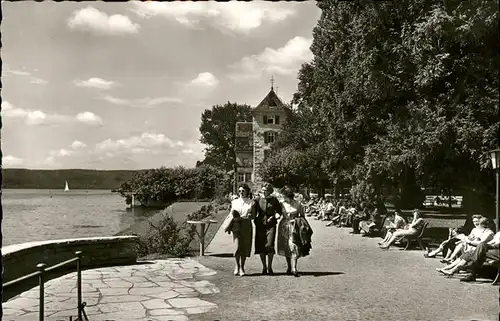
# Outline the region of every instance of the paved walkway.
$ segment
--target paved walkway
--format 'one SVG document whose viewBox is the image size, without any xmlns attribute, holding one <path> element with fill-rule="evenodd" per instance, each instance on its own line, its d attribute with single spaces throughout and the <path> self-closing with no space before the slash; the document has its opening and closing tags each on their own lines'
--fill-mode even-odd
<svg viewBox="0 0 500 321">
<path fill-rule="evenodd" d="M 219 292 L 218 288 L 206 279 L 217 273 L 200 265 L 196 260 L 188 259 L 171 259 L 155 261 L 138 265 L 104 268 L 82 271 L 83 286 L 82 284 L 83 301 L 87 303 L 85 310 L 90 320 L 95 321 L 103 320 L 124 321 L 130 320 L 145 321 L 188 320 L 189 315 L 206 312 L 218 306 L 210 301 L 210 297 Z M 76 273 L 72 273 L 65 276 L 47 282 L 45 286 L 45 320 L 63 320 L 68 321 L 71 315 L 75 320 L 77 313 Z M 39 292 L 38 286 L 14 298 L 3 304 L 4 314 L 3 321 L 11 321 L 38 320 Z"/>
<path fill-rule="evenodd" d="M 262 276 L 259 257 L 253 256 L 248 260 L 245 277 L 232 276 L 234 261 L 230 254 L 232 250 L 232 237 L 220 229 L 207 249 L 208 256 L 194 259 L 178 259 L 164 260 L 124 267 L 105 268 L 83 271 L 84 299 L 88 304 L 86 310 L 90 320 L 138 321 L 189 320 L 207 321 L 222 320 L 329 320 L 367 320 L 385 321 L 418 320 L 433 321 L 498 320 L 499 306 L 499 288 L 491 285 L 490 281 L 468 284 L 460 282 L 455 278 L 447 278 L 439 275 L 434 268 L 441 266 L 438 259 L 425 259 L 420 250 L 402 251 L 397 247 L 384 252 L 377 247 L 378 240 L 349 234 L 349 229 L 324 226 L 323 222 L 310 220 L 314 233 L 311 255 L 299 260 L 299 269 L 302 273 L 300 278 L 284 275 L 286 267 L 284 258 L 276 256 L 274 266 L 276 276 Z M 76 316 L 75 273 L 50 281 L 47 286 L 46 321 L 69 320 L 70 315 Z M 4 303 L 4 320 L 38 320 L 38 287 Z"/>
<path fill-rule="evenodd" d="M 259 258 L 253 255 L 247 262 L 246 277 L 233 277 L 234 260 L 226 254 L 232 250 L 231 235 L 218 233 L 207 249 L 208 257 L 198 258 L 201 264 L 218 271 L 212 282 L 222 291 L 212 299 L 220 307 L 205 313 L 190 317 L 190 320 L 208 321 L 219 320 L 329 320 L 372 320 L 381 321 L 422 320 L 426 321 L 453 320 L 499 320 L 499 287 L 490 285 L 491 280 L 481 280 L 477 283 L 470 284 L 459 282 L 458 277 L 447 278 L 437 273 L 434 268 L 443 266 L 438 259 L 425 259 L 421 250 L 403 251 L 396 247 L 386 251 L 379 249 L 377 243 L 381 239 L 349 234 L 349 228 L 325 227 L 323 222 L 311 219 L 310 223 L 314 231 L 311 255 L 299 260 L 299 269 L 303 275 L 298 278 L 285 275 L 286 263 L 283 257 L 275 256 L 274 269 L 276 276 L 260 276 L 261 267 Z"/>
</svg>

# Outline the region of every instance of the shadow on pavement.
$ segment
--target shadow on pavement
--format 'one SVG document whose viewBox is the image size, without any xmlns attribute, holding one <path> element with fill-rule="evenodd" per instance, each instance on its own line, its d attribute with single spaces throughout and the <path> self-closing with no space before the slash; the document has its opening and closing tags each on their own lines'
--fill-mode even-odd
<svg viewBox="0 0 500 321">
<path fill-rule="evenodd" d="M 220 257 L 223 258 L 232 258 L 234 256 L 233 253 L 217 253 L 213 254 L 206 254 L 206 256 Z"/>
<path fill-rule="evenodd" d="M 337 275 L 341 275 L 345 273 L 341 272 L 299 272 L 300 277 L 301 276 L 312 276 L 317 277 L 322 276 Z M 246 276 L 251 277 L 261 276 L 262 277 L 269 277 L 282 276 L 293 277 L 293 275 L 290 275 L 283 272 L 274 272 L 274 275 L 264 275 L 261 273 L 254 273 L 246 274 Z"/>
</svg>

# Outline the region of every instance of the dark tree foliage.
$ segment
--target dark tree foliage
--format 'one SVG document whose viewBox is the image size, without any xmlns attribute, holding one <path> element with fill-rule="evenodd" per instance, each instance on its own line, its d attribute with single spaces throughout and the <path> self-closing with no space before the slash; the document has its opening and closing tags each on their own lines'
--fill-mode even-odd
<svg viewBox="0 0 500 321">
<path fill-rule="evenodd" d="M 155 206 L 164 207 L 178 200 L 206 200 L 221 196 L 229 192 L 231 188 L 231 180 L 229 176 L 225 171 L 210 165 L 204 165 L 194 168 L 186 168 L 182 167 L 170 168 L 163 167 L 142 172 L 138 172 L 132 179 L 121 184 L 119 191 L 126 201 L 130 203 L 129 192 L 134 192 L 136 198 L 142 205 L 153 207 Z"/>
<path fill-rule="evenodd" d="M 207 109 L 202 113 L 200 129 L 201 137 L 200 142 L 207 145 L 205 152 L 205 158 L 201 164 L 209 164 L 224 169 L 228 171 L 232 169 L 236 162 L 235 149 L 235 134 L 236 122 L 252 121 L 251 108 L 249 105 L 242 105 L 235 103 L 227 102 L 226 104 L 213 106 L 212 109 Z"/>
<path fill-rule="evenodd" d="M 491 1 L 448 1 L 438 2 L 405 0 L 396 2 L 358 1 L 328 1 L 317 2 L 323 13 L 313 31 L 314 38 L 311 49 L 314 55 L 313 61 L 303 65 L 298 74 L 299 84 L 294 99 L 295 105 L 293 120 L 285 125 L 285 134 L 281 136 L 280 147 L 290 146 L 301 151 L 320 149 L 323 153 L 321 167 L 333 184 L 348 181 L 353 185 L 353 196 L 361 197 L 359 191 L 368 191 L 372 198 L 381 199 L 395 193 L 401 206 L 420 206 L 422 199 L 421 187 L 430 187 L 464 195 L 467 209 L 491 214 L 493 175 L 486 152 L 498 146 L 498 71 L 499 67 L 498 44 L 498 4 Z"/>
</svg>

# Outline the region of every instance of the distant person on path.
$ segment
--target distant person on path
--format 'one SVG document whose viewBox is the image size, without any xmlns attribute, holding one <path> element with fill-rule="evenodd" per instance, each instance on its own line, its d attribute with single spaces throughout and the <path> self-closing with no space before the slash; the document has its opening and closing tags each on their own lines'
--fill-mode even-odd
<svg viewBox="0 0 500 321">
<path fill-rule="evenodd" d="M 415 209 L 413 213 L 413 219 L 411 223 L 403 229 L 399 229 L 394 232 L 389 240 L 382 244 L 380 248 L 385 250 L 390 248 L 389 247 L 400 237 L 414 235 L 419 233 L 425 222 L 422 217 L 420 210 Z"/>
<path fill-rule="evenodd" d="M 232 201 L 231 205 L 230 214 L 232 217 L 230 222 L 225 229 L 226 233 L 233 233 L 234 254 L 236 266 L 235 265 L 234 275 L 245 276 L 245 266 L 246 258 L 251 256 L 251 252 L 253 231 L 251 219 L 255 218 L 256 211 L 255 202 L 250 197 L 250 189 L 247 184 L 243 184 L 238 188 L 239 198 Z"/>
<path fill-rule="evenodd" d="M 265 275 L 268 274 L 273 275 L 274 273 L 272 267 L 273 258 L 275 253 L 275 249 L 274 245 L 276 237 L 276 229 L 277 221 L 282 215 L 282 207 L 277 198 L 270 195 L 273 193 L 273 189 L 272 185 L 266 183 L 261 189 L 262 195 L 255 200 L 257 212 L 254 221 L 256 230 L 255 237 L 255 254 L 259 254 L 261 259 L 263 269 L 261 274 Z"/>
<path fill-rule="evenodd" d="M 305 217 L 304 211 L 302 206 L 298 201 L 294 200 L 294 194 L 291 188 L 286 187 L 282 190 L 283 200 L 282 218 L 278 225 L 277 250 L 279 255 L 285 256 L 287 264 L 287 274 L 292 274 L 297 277 L 299 276 L 297 265 L 298 258 L 309 255 L 311 247 L 311 242 L 312 230 Z"/>
</svg>

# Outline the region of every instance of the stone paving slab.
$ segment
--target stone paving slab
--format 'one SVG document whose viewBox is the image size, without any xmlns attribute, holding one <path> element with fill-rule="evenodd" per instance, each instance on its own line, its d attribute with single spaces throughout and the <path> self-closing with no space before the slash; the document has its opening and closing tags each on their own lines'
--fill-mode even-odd
<svg viewBox="0 0 500 321">
<path fill-rule="evenodd" d="M 214 270 L 208 269 L 193 259 L 169 259 L 144 262 L 136 265 L 102 268 L 82 271 L 82 293 L 83 301 L 87 303 L 85 311 L 90 320 L 95 321 L 105 320 L 136 321 L 145 321 L 188 320 L 190 315 L 204 313 L 218 307 L 213 303 L 208 301 L 203 297 L 219 293 L 219 289 L 206 278 L 216 274 Z M 45 320 L 49 321 L 68 320 L 71 315 L 75 320 L 77 313 L 77 276 L 75 272 L 45 283 Z M 39 314 L 39 287 L 35 287 L 3 303 L 4 321 L 17 321 L 38 320 Z"/>
</svg>

